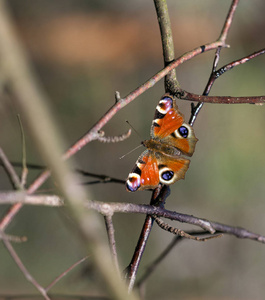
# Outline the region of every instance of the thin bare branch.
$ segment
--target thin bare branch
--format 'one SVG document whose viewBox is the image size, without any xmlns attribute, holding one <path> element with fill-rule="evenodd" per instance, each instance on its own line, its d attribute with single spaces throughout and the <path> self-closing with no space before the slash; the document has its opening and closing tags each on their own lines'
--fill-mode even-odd
<svg viewBox="0 0 265 300">
<path fill-rule="evenodd" d="M 6 238 L 4 232 L 0 230 L 0 233 L 2 237 L 2 240 L 7 249 L 15 262 L 21 271 L 24 275 L 27 280 L 39 291 L 46 300 L 50 300 L 50 299 L 45 290 L 36 280 L 29 272 L 22 262 L 18 255 L 17 254 L 9 240 Z"/>
<path fill-rule="evenodd" d="M 114 143 L 123 141 L 130 137 L 131 133 L 131 129 L 129 129 L 128 132 L 118 136 L 102 136 L 98 137 L 98 141 L 106 143 Z"/>
<path fill-rule="evenodd" d="M 23 187 L 25 186 L 28 173 L 27 163 L 26 154 L 26 144 L 24 131 L 23 126 L 21 119 L 19 115 L 17 115 L 17 116 L 19 123 L 21 132 L 22 146 L 22 165 L 21 180 L 21 184 Z"/>
<path fill-rule="evenodd" d="M 136 275 L 138 271 L 140 263 L 142 257 L 149 237 L 151 232 L 154 220 L 152 216 L 151 215 L 147 215 L 144 222 L 141 233 L 139 237 L 137 245 L 130 263 L 126 270 L 126 276 L 129 280 L 129 291 L 131 291 L 132 290 L 135 283 L 136 277 Z M 150 205 L 154 207 L 158 207 L 163 208 L 167 197 L 169 196 L 170 192 L 170 190 L 168 186 L 163 186 L 162 189 L 160 185 L 153 191 L 152 196 L 150 201 Z"/>
<path fill-rule="evenodd" d="M 3 232 L 6 228 L 11 222 L 20 210 L 22 208 L 23 204 L 21 203 L 17 203 L 13 205 L 2 219 L 0 223 L 0 230 L 3 230 Z"/>
<path fill-rule="evenodd" d="M 183 237 L 178 235 L 177 236 L 172 239 L 172 240 L 163 251 L 159 254 L 157 258 L 146 267 L 144 273 L 137 283 L 136 285 L 140 290 L 141 288 L 141 287 L 146 281 L 150 275 L 154 272 L 157 267 L 167 256 L 179 242 L 183 240 Z M 194 235 L 198 236 L 200 235 L 204 235 L 207 233 L 204 231 L 188 231 L 190 232 L 186 232 L 190 235 Z"/>
<path fill-rule="evenodd" d="M 218 41 L 206 44 L 202 46 L 196 48 L 184 54 L 172 62 L 167 66 L 153 76 L 143 84 L 137 88 L 125 97 L 116 102 L 96 124 L 80 139 L 71 147 L 67 151 L 62 158 L 67 159 L 71 157 L 71 156 L 75 154 L 87 144 L 93 140 L 98 139 L 98 133 L 102 128 L 103 126 L 107 124 L 114 115 L 120 110 L 146 91 L 152 87 L 163 78 L 171 71 L 176 68 L 183 63 L 189 60 L 202 53 L 215 49 L 219 47 L 228 47 L 223 42 Z"/>
<path fill-rule="evenodd" d="M 87 134 L 86 134 L 71 147 L 68 150 L 63 156 L 63 159 L 67 159 L 78 152 L 81 149 L 89 142 L 98 138 L 98 132 L 117 112 L 136 98 L 141 94 L 150 88 L 172 70 L 177 67 L 181 64 L 202 53 L 208 51 L 215 49 L 221 46 L 226 47 L 226 45 L 219 41 L 211 43 L 199 47 L 191 51 L 186 53 L 171 63 L 151 78 L 138 88 L 132 92 L 125 98 L 118 101 L 89 131 Z M 46 170 L 33 182 L 28 190 L 28 194 L 34 193 L 50 176 L 50 171 Z M 13 218 L 21 208 L 23 204 L 16 204 L 4 218 L 0 224 L 0 229 L 4 230 L 12 220 Z"/>
<path fill-rule="evenodd" d="M 198 226 L 211 233 L 217 231 L 234 235 L 239 238 L 246 238 L 260 242 L 265 243 L 265 237 L 261 235 L 251 232 L 243 228 L 231 226 L 211 221 L 188 215 L 170 211 L 160 207 L 156 207 L 152 205 L 141 205 L 129 203 L 105 203 L 97 201 L 89 201 L 83 205 L 87 208 L 96 210 L 105 216 L 114 214 L 115 213 L 138 213 L 151 215 L 155 215 L 173 220 Z M 55 195 L 33 195 L 31 196 L 27 195 L 23 192 L 8 192 L 0 194 L 0 204 L 4 203 L 9 204 L 18 201 L 18 204 L 42 205 L 55 206 L 60 206 L 64 203 L 63 199 Z"/>
<path fill-rule="evenodd" d="M 129 280 L 129 284 L 128 288 L 129 292 L 133 289 L 135 283 L 137 271 L 138 271 L 139 265 L 147 243 L 153 224 L 153 218 L 150 216 L 146 216 L 146 218 L 136 247 L 131 261 L 129 265 L 126 269 L 126 276 Z"/>
<path fill-rule="evenodd" d="M 166 257 L 176 245 L 178 243 L 184 239 L 180 236 L 176 236 L 171 242 L 162 252 L 156 259 L 147 266 L 142 276 L 138 281 L 136 285 L 140 290 L 141 288 L 141 287 L 146 281 L 149 277 L 155 270 L 157 267 Z"/>
<path fill-rule="evenodd" d="M 86 256 L 75 263 L 65 271 L 53 280 L 45 289 L 46 293 L 47 292 L 56 284 L 65 276 L 72 270 L 79 265 L 85 261 L 88 257 L 89 256 Z"/>
<path fill-rule="evenodd" d="M 5 154 L 2 148 L 0 146 L 0 159 L 2 162 L 2 164 L 6 171 L 11 181 L 11 182 L 15 189 L 22 189 L 22 184 L 21 186 L 20 180 L 12 165 Z"/>
<path fill-rule="evenodd" d="M 222 29 L 221 32 L 219 39 L 221 41 L 226 42 L 226 37 L 227 39 L 228 32 L 232 24 L 232 21 L 237 7 L 239 0 L 233 0 L 228 13 Z M 214 82 L 213 77 L 214 77 L 214 73 L 218 64 L 220 58 L 220 54 L 222 47 L 218 47 L 216 50 L 215 56 L 211 73 L 210 77 L 202 95 L 207 96 L 210 92 L 211 89 Z M 203 106 L 204 102 L 201 102 L 196 105 L 196 107 L 193 103 L 191 106 L 191 116 L 189 122 L 190 125 L 193 126 L 195 122 L 197 117 Z"/>
<path fill-rule="evenodd" d="M 239 2 L 239 0 L 233 0 L 231 5 L 227 16 L 223 27 L 219 38 L 219 41 L 222 41 L 224 44 L 226 41 L 226 37 L 227 39 L 228 32 L 231 26 L 236 9 Z"/>
<path fill-rule="evenodd" d="M 158 216 L 153 216 L 153 217 L 160 228 L 161 228 L 169 232 L 182 237 L 193 240 L 197 241 L 201 241 L 203 242 L 207 241 L 211 239 L 218 238 L 222 236 L 222 234 L 219 234 L 205 237 L 201 238 L 187 233 L 183 230 L 176 228 L 163 221 L 162 219 L 157 217 Z"/>
<path fill-rule="evenodd" d="M 64 202 L 59 196 L 53 195 L 28 195 L 26 192 L 22 191 L 12 192 L 14 191 L 10 191 L 6 192 L 0 192 L 0 205 L 3 204 L 13 204 L 18 203 L 34 205 L 39 205 L 54 206 L 56 207 L 61 206 L 65 203 Z"/>
<path fill-rule="evenodd" d="M 157 19 L 159 24 L 161 39 L 163 52 L 164 62 L 164 67 L 174 60 L 175 56 L 174 48 L 174 44 L 171 27 L 171 24 L 168 11 L 167 2 L 159 0 L 154 0 L 155 7 L 157 15 Z M 165 91 L 172 93 L 176 92 L 180 86 L 176 74 L 176 70 L 174 69 L 165 76 Z"/>
<path fill-rule="evenodd" d="M 263 54 L 265 53 L 265 49 L 264 48 L 262 49 L 244 57 L 227 64 L 219 69 L 219 70 L 212 72 L 214 73 L 214 77 L 217 78 L 223 74 L 227 71 L 228 71 L 235 67 L 243 64 L 249 61 L 254 58 L 258 57 L 258 56 Z"/>
<path fill-rule="evenodd" d="M 138 213 L 151 215 L 155 215 L 184 223 L 186 223 L 201 227 L 203 229 L 213 234 L 217 231 L 221 233 L 234 235 L 239 238 L 245 238 L 263 243 L 265 243 L 265 236 L 260 235 L 252 232 L 240 227 L 236 227 L 223 224 L 196 217 L 167 210 L 162 208 L 149 205 L 140 205 L 129 203 L 103 203 L 95 201 L 91 202 L 86 202 L 85 206 L 90 209 L 95 209 L 99 212 L 104 215 L 114 213 Z"/>
<path fill-rule="evenodd" d="M 0 239 L 6 239 L 11 242 L 20 243 L 25 242 L 27 241 L 27 237 L 25 236 L 20 237 L 18 236 L 11 235 L 5 234 L 3 237 L 1 234 L 1 230 L 0 232 Z"/>
<path fill-rule="evenodd" d="M 180 99 L 192 101 L 196 102 L 200 102 L 216 104 L 250 104 L 263 105 L 265 102 L 265 96 L 252 96 L 242 97 L 222 96 L 207 96 L 190 93 L 184 90 L 181 90 L 181 94 L 177 94 L 180 95 Z"/>
<path fill-rule="evenodd" d="M 65 147 L 62 136 L 58 129 L 47 105 L 49 101 L 39 85 L 27 59 L 27 55 L 16 37 L 11 18 L 8 9 L 3 0 L 0 0 L 0 16 L 1 64 L 7 80 L 12 88 L 12 93 L 16 102 L 29 126 L 31 133 L 40 153 L 43 157 L 52 171 L 58 187 L 64 194 L 67 201 L 67 208 L 76 221 L 85 249 L 91 253 L 93 262 L 103 279 L 110 294 L 118 300 L 128 299 L 132 300 L 137 298 L 133 293 L 128 294 L 127 288 L 124 282 L 122 282 L 116 270 L 109 253 L 100 216 L 94 211 L 84 211 L 83 205 L 88 193 L 78 182 L 77 178 L 70 170 L 74 169 L 73 161 L 65 163 L 61 160 L 62 154 Z M 50 175 L 50 171 L 44 171 L 33 183 L 28 190 L 28 194 L 33 194 Z M 21 204 L 16 204 L 1 223 L 0 228 L 5 228 L 22 206 Z M 101 127 L 90 135 L 90 138 L 95 137 Z"/>
<path fill-rule="evenodd" d="M 112 215 L 108 215 L 104 216 L 106 226 L 109 242 L 112 255 L 114 263 L 119 274 L 120 269 L 119 268 L 118 258 L 117 254 L 115 236 L 115 231 L 112 220 Z"/>
</svg>

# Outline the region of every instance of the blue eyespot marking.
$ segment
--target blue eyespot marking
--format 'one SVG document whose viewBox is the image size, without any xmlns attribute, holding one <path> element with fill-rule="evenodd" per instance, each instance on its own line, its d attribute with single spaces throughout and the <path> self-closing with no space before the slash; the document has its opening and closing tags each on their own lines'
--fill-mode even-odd
<svg viewBox="0 0 265 300">
<path fill-rule="evenodd" d="M 167 181 L 171 180 L 174 175 L 174 172 L 172 171 L 167 171 L 163 172 L 161 176 L 163 179 L 163 180 Z"/>
<path fill-rule="evenodd" d="M 181 126 L 178 130 L 179 134 L 184 138 L 187 138 L 188 136 L 188 132 L 189 134 L 188 128 L 184 126 Z"/>
</svg>

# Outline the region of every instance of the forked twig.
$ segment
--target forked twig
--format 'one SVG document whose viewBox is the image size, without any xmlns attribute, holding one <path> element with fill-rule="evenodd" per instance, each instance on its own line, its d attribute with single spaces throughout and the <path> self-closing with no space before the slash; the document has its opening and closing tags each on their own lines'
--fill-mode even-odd
<svg viewBox="0 0 265 300">
<path fill-rule="evenodd" d="M 220 35 L 219 40 L 223 41 L 225 43 L 228 33 L 229 30 L 232 24 L 232 22 L 239 0 L 233 0 L 232 2 L 228 13 L 222 29 Z M 207 96 L 208 96 L 214 82 L 212 79 L 220 58 L 220 54 L 222 47 L 218 47 L 216 50 L 215 57 L 213 63 L 213 65 L 210 77 L 204 91 L 202 95 Z M 192 104 L 191 107 L 192 108 L 191 112 L 191 116 L 189 122 L 190 125 L 193 126 L 196 119 L 199 113 L 203 106 L 204 102 L 204 101 L 200 102 L 196 106 Z"/>
<path fill-rule="evenodd" d="M 222 234 L 214 235 L 202 238 L 192 235 L 191 235 L 187 233 L 183 230 L 176 228 L 163 221 L 162 219 L 157 217 L 158 216 L 153 216 L 153 217 L 158 225 L 159 225 L 159 227 L 174 234 L 185 238 L 190 239 L 197 241 L 203 241 L 201 242 L 207 241 L 211 239 L 218 238 L 222 236 Z"/>
<path fill-rule="evenodd" d="M 215 63 L 210 77 L 209 81 L 207 85 L 207 89 L 202 95 L 198 95 L 184 91 L 185 90 L 179 90 L 178 95 L 180 99 L 192 101 L 197 101 L 202 103 L 206 103 L 231 104 L 244 104 L 242 103 L 250 104 L 263 105 L 265 102 L 265 96 L 252 96 L 242 97 L 220 96 L 207 96 L 212 86 L 216 79 L 217 79 L 226 72 L 237 66 L 241 65 L 265 53 L 265 48 L 255 52 L 251 54 L 239 59 L 225 65 L 217 70 L 215 69 L 216 65 Z M 195 109 L 193 109 L 190 124 L 194 124 L 194 116 L 198 114 L 198 111 Z M 220 51 L 216 53 L 216 57 L 219 61 L 219 58 Z M 215 62 L 218 60 L 215 58 Z"/>
<path fill-rule="evenodd" d="M 97 201 L 90 201 L 85 204 L 85 208 L 91 209 L 95 209 L 100 213 L 104 215 L 116 213 L 138 213 L 148 215 L 155 215 L 172 220 L 197 226 L 212 234 L 218 232 L 225 234 L 230 234 L 235 236 L 239 238 L 244 238 L 263 243 L 265 243 L 265 236 L 258 234 L 252 232 L 243 228 L 239 227 L 231 226 L 216 222 L 200 218 L 190 215 L 180 213 L 168 210 L 164 208 L 158 207 L 151 205 L 143 205 L 128 203 L 104 203 Z"/>
<path fill-rule="evenodd" d="M 84 209 L 93 209 L 105 216 L 114 214 L 115 213 L 137 213 L 151 215 L 155 215 L 173 220 L 198 226 L 211 233 L 220 232 L 230 234 L 240 238 L 245 238 L 263 243 L 265 243 L 265 236 L 260 235 L 249 231 L 243 228 L 227 225 L 207 220 L 189 215 L 167 210 L 162 207 L 156 207 L 152 205 L 143 205 L 128 203 L 104 203 L 97 201 L 89 201 L 84 204 Z M 10 204 L 14 203 L 14 198 L 20 204 L 38 205 L 57 206 L 62 206 L 64 202 L 63 199 L 55 195 L 26 195 L 22 192 L 13 192 L 12 196 L 13 200 L 9 200 L 11 196 L 3 194 L 4 198 L 3 203 Z"/>
</svg>

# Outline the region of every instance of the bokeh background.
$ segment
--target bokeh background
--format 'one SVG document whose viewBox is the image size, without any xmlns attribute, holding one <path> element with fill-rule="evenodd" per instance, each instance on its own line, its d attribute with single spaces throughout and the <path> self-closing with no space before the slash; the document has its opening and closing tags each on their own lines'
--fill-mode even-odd
<svg viewBox="0 0 265 300">
<path fill-rule="evenodd" d="M 114 102 L 114 92 L 119 91 L 124 97 L 163 67 L 163 61 L 159 31 L 153 1 L 142 1 L 62 0 L 52 1 L 8 0 L 18 35 L 27 51 L 37 76 L 49 98 L 49 103 L 68 145 L 72 144 L 94 124 Z M 168 209 L 240 227 L 265 235 L 264 201 L 265 187 L 264 153 L 265 143 L 265 107 L 253 105 L 217 105 L 205 104 L 194 126 L 199 141 L 185 180 L 175 184 L 167 201 Z M 265 273 L 265 249 L 263 244 L 228 236 L 204 243 L 185 241 L 178 245 L 164 260 L 146 283 L 146 299 L 264 299 Z M 83 250 L 74 230 L 71 218 L 63 209 L 40 207 L 24 207 L 8 229 L 8 233 L 28 237 L 28 242 L 16 245 L 16 250 L 31 273 L 45 286 L 79 259 L 86 255 Z M 142 149 L 137 150 L 121 159 L 120 157 L 139 145 L 140 141 L 149 137 L 150 127 L 156 105 L 164 91 L 162 81 L 117 114 L 104 129 L 107 135 L 118 135 L 128 130 L 127 119 L 142 137 L 133 133 L 127 141 L 115 144 L 91 143 L 76 155 L 76 161 L 83 170 L 122 179 L 126 178 Z M 187 0 L 183 1 L 168 1 L 174 37 L 176 57 L 198 46 L 216 39 L 219 35 L 231 1 L 205 1 Z M 231 47 L 223 50 L 220 65 L 254 52 L 264 47 L 265 12 L 265 2 L 261 0 L 241 0 L 227 41 Z M 210 95 L 250 96 L 264 95 L 265 58 L 261 56 L 227 73 L 217 81 Z M 1 146 L 12 162 L 21 162 L 22 153 L 20 130 L 17 118 L 17 109 L 9 99 L 0 99 L 0 132 Z M 104 290 L 97 273 L 92 270 L 88 259 L 87 263 L 76 268 L 50 291 L 55 294 L 80 295 L 103 295 Z M 124 214 L 114 216 L 119 261 L 122 269 L 130 262 L 145 216 Z M 211 69 L 214 51 L 202 55 L 178 68 L 177 73 L 182 88 L 198 94 L 202 93 Z M 20 272 L 5 248 L 0 245 L 0 294 L 36 294 L 35 290 Z M 123 185 L 113 184 L 86 185 L 93 196 L 92 200 L 149 203 L 150 192 L 127 193 Z M 154 260 L 172 239 L 172 235 L 154 226 L 139 272 L 139 277 L 149 263 Z M 27 143 L 27 162 L 44 165 L 25 127 Z M 11 186 L 5 173 L 0 169 L 0 190 L 10 190 Z M 189 120 L 190 103 L 182 101 L 178 105 Z M 54 185 L 50 181 L 40 191 L 52 193 Z M 28 183 L 37 176 L 38 170 L 30 170 Z M 5 214 L 9 207 L 1 206 L 0 217 Z M 183 224 L 174 223 L 178 228 L 191 229 Z M 83 182 L 90 182 L 92 178 L 83 178 Z"/>
</svg>

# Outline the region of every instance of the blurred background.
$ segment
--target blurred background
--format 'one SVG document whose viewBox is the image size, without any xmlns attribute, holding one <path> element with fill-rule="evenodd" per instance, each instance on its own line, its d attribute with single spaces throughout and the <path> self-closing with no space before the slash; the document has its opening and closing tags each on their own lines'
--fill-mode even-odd
<svg viewBox="0 0 265 300">
<path fill-rule="evenodd" d="M 163 67 L 163 61 L 160 37 L 153 1 L 59 0 L 55 1 L 39 0 L 8 0 L 18 35 L 27 51 L 37 76 L 49 98 L 51 107 L 68 145 L 71 145 L 90 129 L 114 102 L 114 91 L 120 91 L 122 98 L 148 79 Z M 264 201 L 265 187 L 264 153 L 265 143 L 265 107 L 253 105 L 217 105 L 205 104 L 194 126 L 198 141 L 186 179 L 173 185 L 167 203 L 168 209 L 235 226 L 240 226 L 257 233 L 265 235 Z M 185 241 L 178 245 L 159 266 L 146 283 L 146 299 L 231 299 L 264 299 L 265 248 L 261 243 L 226 236 L 204 243 Z M 27 206 L 23 209 L 8 228 L 7 233 L 28 237 L 28 242 L 14 246 L 31 273 L 44 286 L 85 255 L 74 230 L 71 218 L 63 209 Z M 149 137 L 151 123 L 157 103 L 165 91 L 162 80 L 117 114 L 103 129 L 107 135 L 119 135 L 129 130 L 127 119 L 137 131 L 141 138 L 134 133 L 125 142 L 114 144 L 104 144 L 94 141 L 79 152 L 75 158 L 79 166 L 85 171 L 126 179 L 142 149 L 137 150 L 121 159 L 119 158 L 139 145 L 140 141 Z M 204 1 L 188 0 L 184 1 L 168 1 L 174 38 L 176 57 L 198 46 L 215 40 L 220 34 L 231 1 Z M 219 66 L 264 48 L 265 2 L 261 0 L 241 0 L 227 42 L 232 47 L 222 50 Z M 264 95 L 265 57 L 261 56 L 228 72 L 216 81 L 210 95 L 249 96 Z M 51 289 L 52 294 L 81 295 L 104 295 L 104 288 L 98 279 L 98 274 L 92 270 L 88 259 L 87 263 L 76 268 Z M 22 154 L 20 130 L 17 118 L 17 109 L 9 99 L 0 99 L 0 132 L 1 146 L 12 162 L 21 162 Z M 114 220 L 120 266 L 123 270 L 130 261 L 145 217 L 141 215 L 116 214 Z M 215 52 L 208 52 L 179 67 L 176 72 L 182 88 L 190 92 L 201 94 L 207 82 Z M 2 244 L 0 250 L 0 294 L 36 294 L 34 287 L 25 279 Z M 95 184 L 86 186 L 94 196 L 92 200 L 140 203 L 149 203 L 150 192 L 127 193 L 123 184 Z M 139 271 L 139 279 L 149 263 L 155 259 L 172 239 L 172 235 L 154 226 Z M 25 127 L 28 163 L 44 165 Z M 1 190 L 10 190 L 11 186 L 5 173 L 1 168 L 0 181 Z M 189 121 L 190 103 L 182 101 L 178 105 Z M 39 191 L 53 193 L 54 184 L 50 181 Z M 39 171 L 29 170 L 28 185 L 37 175 Z M 1 206 L 0 217 L 4 216 L 9 207 Z M 190 226 L 174 223 L 176 227 L 191 230 Z M 83 183 L 95 180 L 91 178 L 83 178 Z"/>
</svg>

